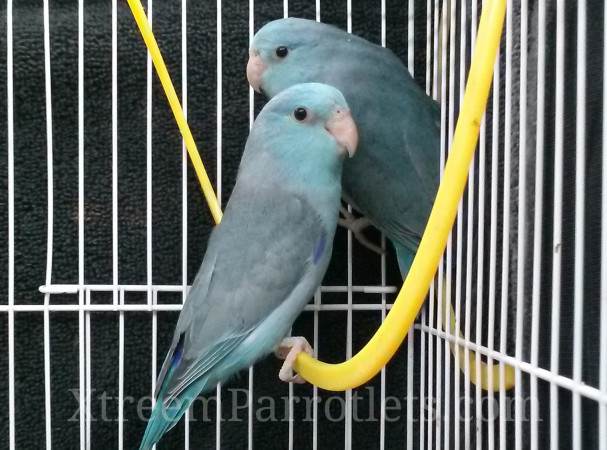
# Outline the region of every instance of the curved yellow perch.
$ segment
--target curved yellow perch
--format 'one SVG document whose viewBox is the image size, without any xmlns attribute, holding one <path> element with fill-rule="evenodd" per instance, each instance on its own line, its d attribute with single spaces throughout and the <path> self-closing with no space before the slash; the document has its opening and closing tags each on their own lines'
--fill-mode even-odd
<svg viewBox="0 0 607 450">
<path fill-rule="evenodd" d="M 133 15 L 150 54 L 157 73 L 168 100 L 176 121 L 185 143 L 187 150 L 211 213 L 216 224 L 220 222 L 222 217 L 222 212 L 213 188 L 203 164 L 183 111 L 157 43 L 140 0 L 127 0 Z"/>
<path fill-rule="evenodd" d="M 481 118 L 485 108 L 492 77 L 493 64 L 500 39 L 506 5 L 505 0 L 485 1 L 480 23 L 478 35 L 464 99 L 455 132 L 451 153 L 446 165 L 443 178 L 422 240 L 408 275 L 392 309 L 379 329 L 363 349 L 349 360 L 338 364 L 330 364 L 319 361 L 304 353 L 299 354 L 294 367 L 303 378 L 319 387 L 329 390 L 341 391 L 358 387 L 374 377 L 391 358 L 403 341 L 422 305 L 447 242 L 447 238 L 456 216 L 457 208 L 465 186 L 469 167 L 477 142 Z M 140 0 L 127 0 L 146 44 L 180 130 L 215 223 L 221 222 L 222 213 L 213 189 L 197 149 L 166 67 L 142 6 Z M 498 366 L 492 367 L 493 385 L 488 386 L 489 368 L 482 362 L 481 379 L 476 380 L 476 370 L 469 374 L 471 383 L 480 382 L 483 389 L 497 390 L 499 386 Z M 513 367 L 505 366 L 506 389 L 510 388 L 514 383 Z M 451 305 L 451 333 L 455 332 L 455 315 Z M 462 348 L 459 359 L 461 367 L 465 367 L 465 352 Z M 475 365 L 475 355 L 470 351 L 469 358 L 470 368 Z"/>
<path fill-rule="evenodd" d="M 467 353 L 464 346 L 453 343 L 450 343 L 450 348 L 454 358 L 458 359 L 460 370 L 462 370 L 472 384 L 478 385 L 483 389 L 489 391 L 498 391 L 500 388 L 500 368 L 499 364 L 493 364 L 490 366 L 484 362 L 480 362 L 480 370 L 477 377 L 476 362 L 476 352 L 469 350 Z M 446 332 L 463 340 L 464 338 L 456 322 L 455 312 L 450 302 L 449 303 L 445 297 L 442 301 L 442 309 L 444 317 L 439 325 Z M 515 384 L 515 371 L 513 367 L 508 365 L 503 365 L 503 385 L 505 390 L 511 389 Z M 448 331 L 444 325 L 446 323 L 447 307 L 450 307 L 450 326 Z M 466 363 L 466 353 L 468 356 Z M 469 368 L 468 372 L 465 368 Z"/>
<path fill-rule="evenodd" d="M 457 208 L 465 187 L 468 172 L 478 139 L 480 124 L 490 89 L 494 62 L 500 40 L 506 8 L 506 0 L 485 1 L 480 22 L 476 46 L 469 74 L 466 90 L 454 136 L 452 148 L 429 220 L 411 268 L 392 309 L 377 332 L 365 346 L 349 360 L 338 364 L 329 364 L 319 361 L 304 353 L 299 355 L 295 363 L 295 370 L 305 379 L 316 386 L 329 390 L 340 391 L 357 387 L 374 377 L 396 352 L 414 321 L 423 303 L 435 273 L 457 213 Z"/>
</svg>

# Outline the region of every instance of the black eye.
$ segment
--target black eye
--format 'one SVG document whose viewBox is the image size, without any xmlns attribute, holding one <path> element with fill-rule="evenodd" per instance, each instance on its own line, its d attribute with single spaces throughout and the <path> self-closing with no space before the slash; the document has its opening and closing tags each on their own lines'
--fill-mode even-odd
<svg viewBox="0 0 607 450">
<path fill-rule="evenodd" d="M 288 48 L 284 46 L 281 46 L 276 48 L 276 53 L 277 57 L 282 58 L 286 57 L 288 53 Z"/>
<path fill-rule="evenodd" d="M 305 120 L 307 116 L 307 112 L 305 108 L 301 107 L 299 107 L 294 110 L 294 116 L 296 120 L 301 121 Z"/>
</svg>

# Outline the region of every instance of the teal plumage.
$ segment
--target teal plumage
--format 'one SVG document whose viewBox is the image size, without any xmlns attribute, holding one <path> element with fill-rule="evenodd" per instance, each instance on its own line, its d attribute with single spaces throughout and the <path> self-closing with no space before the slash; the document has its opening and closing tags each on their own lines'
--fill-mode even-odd
<svg viewBox="0 0 607 450">
<path fill-rule="evenodd" d="M 401 275 L 405 277 L 412 263 L 431 211 L 439 183 L 440 153 L 440 112 L 437 104 L 421 90 L 399 59 L 390 51 L 332 26 L 308 20 L 290 18 L 273 21 L 262 27 L 253 38 L 247 70 L 247 77 L 254 88 L 272 97 L 295 83 L 315 81 L 330 84 L 341 90 L 349 104 L 359 129 L 360 140 L 356 156 L 345 162 L 343 170 L 343 197 L 365 216 L 364 220 L 346 217 L 343 223 L 354 231 L 355 235 L 363 244 L 372 247 L 359 233 L 365 222 L 369 221 L 386 234 L 394 246 Z M 495 385 L 488 384 L 489 370 L 496 374 L 499 368 L 481 363 L 481 376 L 478 380 L 474 373 L 467 374 L 473 384 L 479 383 L 484 390 L 496 390 Z M 507 389 L 514 385 L 514 368 L 506 366 Z M 451 318 L 455 317 L 455 312 L 447 299 L 442 297 L 443 311 L 450 309 Z M 473 366 L 475 355 L 472 351 L 469 356 Z M 452 324 L 451 333 L 461 333 Z M 460 348 L 459 357 L 464 358 L 464 352 Z M 459 367 L 466 367 L 462 359 Z"/>
<path fill-rule="evenodd" d="M 341 90 L 350 106 L 361 136 L 356 156 L 344 163 L 343 184 L 344 198 L 361 212 L 394 243 L 402 272 L 406 273 L 411 260 L 417 249 L 433 204 L 439 181 L 440 113 L 438 105 L 421 90 L 399 59 L 390 51 L 332 26 L 309 20 L 290 18 L 270 22 L 258 31 L 252 42 L 251 57 L 259 57 L 257 70 L 251 70 L 249 78 L 256 78 L 259 90 L 271 97 L 295 83 L 315 81 L 330 84 Z M 277 47 L 287 47 L 287 56 L 279 57 L 276 53 Z"/>
<path fill-rule="evenodd" d="M 338 214 L 341 192 L 340 181 L 344 149 L 326 128 L 336 110 L 347 111 L 347 105 L 341 93 L 333 87 L 312 83 L 293 87 L 276 96 L 262 110 L 254 124 L 246 145 L 236 182 L 222 220 L 210 237 L 205 255 L 177 323 L 172 343 L 158 378 L 157 401 L 140 446 L 142 450 L 150 449 L 179 419 L 196 396 L 211 389 L 272 351 L 285 335 L 320 283 L 328 265 Z M 297 108 L 307 110 L 306 120 L 298 121 L 293 115 Z"/>
<path fill-rule="evenodd" d="M 270 98 L 295 83 L 314 81 L 330 84 L 340 89 L 348 101 L 360 133 L 360 142 L 356 157 L 344 163 L 343 186 L 344 198 L 367 217 L 395 243 L 397 252 L 404 248 L 415 253 L 432 207 L 439 181 L 440 114 L 437 104 L 423 92 L 398 58 L 390 51 L 332 26 L 309 20 L 291 18 L 272 21 L 260 29 L 253 40 L 252 47 L 265 63 L 260 88 Z M 278 46 L 288 47 L 288 56 L 279 59 L 275 53 Z"/>
</svg>

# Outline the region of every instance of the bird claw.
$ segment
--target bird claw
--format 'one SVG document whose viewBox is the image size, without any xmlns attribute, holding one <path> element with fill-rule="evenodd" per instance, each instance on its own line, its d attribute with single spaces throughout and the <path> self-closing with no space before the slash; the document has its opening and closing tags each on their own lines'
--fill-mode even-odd
<svg viewBox="0 0 607 450">
<path fill-rule="evenodd" d="M 304 337 L 288 337 L 283 339 L 276 349 L 275 354 L 279 359 L 283 359 L 284 362 L 279 372 L 279 378 L 284 382 L 291 382 L 299 384 L 305 383 L 305 380 L 300 376 L 294 373 L 293 366 L 296 358 L 300 352 L 304 352 L 310 355 L 313 355 L 313 349 Z"/>
<path fill-rule="evenodd" d="M 385 252 L 382 248 L 373 243 L 364 235 L 363 230 L 372 225 L 371 221 L 366 217 L 356 217 L 346 208 L 341 206 L 340 211 L 343 216 L 338 219 L 338 224 L 350 230 L 353 234 L 356 240 L 362 245 L 372 251 L 382 256 Z"/>
</svg>

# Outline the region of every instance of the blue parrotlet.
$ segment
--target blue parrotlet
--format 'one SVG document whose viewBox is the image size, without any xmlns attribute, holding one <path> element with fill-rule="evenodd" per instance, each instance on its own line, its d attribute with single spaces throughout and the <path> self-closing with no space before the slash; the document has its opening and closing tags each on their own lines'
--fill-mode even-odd
<svg viewBox="0 0 607 450">
<path fill-rule="evenodd" d="M 371 223 L 387 236 L 394 246 L 401 274 L 406 276 L 416 252 L 423 233 L 439 186 L 440 160 L 440 106 L 422 90 L 396 55 L 391 51 L 333 26 L 306 19 L 288 18 L 273 21 L 263 26 L 255 35 L 251 44 L 247 69 L 247 79 L 254 90 L 271 98 L 290 86 L 304 82 L 320 82 L 335 86 L 343 93 L 350 106 L 359 130 L 360 140 L 356 156 L 344 163 L 342 184 L 343 198 L 364 216 L 357 218 L 342 207 L 343 218 L 340 223 L 353 231 L 355 236 L 363 245 L 378 251 L 378 247 L 367 240 L 361 231 Z M 487 367 L 483 362 L 480 381 L 473 369 L 469 375 L 472 382 L 491 389 L 487 381 Z M 462 348 L 459 353 L 462 369 L 464 353 Z M 450 307 L 446 299 L 442 299 L 445 310 Z M 460 332 L 451 324 L 450 330 L 454 333 Z M 474 365 L 474 353 L 470 352 L 470 359 Z"/>
<path fill-rule="evenodd" d="M 139 449 L 148 450 L 177 422 L 198 395 L 209 391 L 235 374 L 273 351 L 281 352 L 285 362 L 279 376 L 285 381 L 297 381 L 292 372 L 293 359 L 301 350 L 312 351 L 303 338 L 285 338 L 293 323 L 322 281 L 332 253 L 332 244 L 339 214 L 343 160 L 355 152 L 358 139 L 357 129 L 343 95 L 333 87 L 316 83 L 294 85 L 267 103 L 255 121 L 247 141 L 234 187 L 221 222 L 212 232 L 204 258 L 178 320 L 171 345 L 158 378 L 156 402 Z"/>
<path fill-rule="evenodd" d="M 361 219 L 348 218 L 347 225 L 362 239 L 361 226 L 369 221 L 387 235 L 395 247 L 402 272 L 406 272 L 416 251 L 427 221 L 439 183 L 440 111 L 437 104 L 422 91 L 400 60 L 389 50 L 332 26 L 305 19 L 287 18 L 268 23 L 257 32 L 252 42 L 247 69 L 247 77 L 252 87 L 270 98 L 294 84 L 305 82 L 320 82 L 336 86 L 346 97 L 359 128 L 360 136 L 359 150 L 356 156 L 343 165 L 343 198 L 365 216 Z"/>
</svg>

